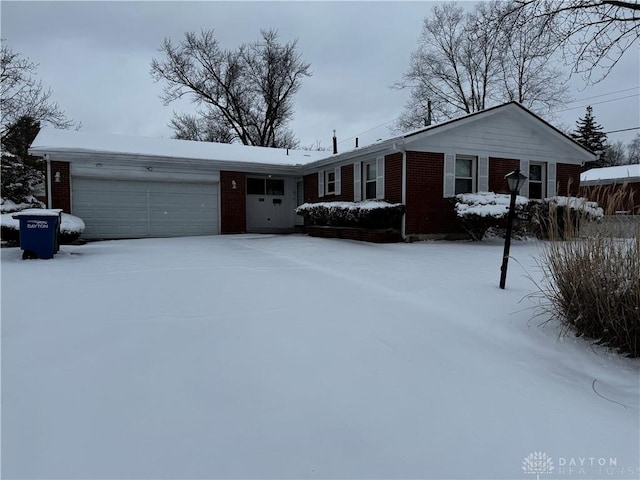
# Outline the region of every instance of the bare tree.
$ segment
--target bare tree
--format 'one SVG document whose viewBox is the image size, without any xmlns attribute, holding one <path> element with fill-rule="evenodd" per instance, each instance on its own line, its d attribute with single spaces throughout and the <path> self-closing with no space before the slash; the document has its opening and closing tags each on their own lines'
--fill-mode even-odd
<svg viewBox="0 0 640 480">
<path fill-rule="evenodd" d="M 501 13 L 512 4 L 504 2 L 486 3 L 487 8 L 492 8 L 495 23 L 501 39 L 502 51 L 500 58 L 502 75 L 502 101 L 516 101 L 531 109 L 547 116 L 567 101 L 567 89 L 565 72 L 553 66 L 552 60 L 556 47 L 554 32 L 556 28 L 556 22 L 539 19 L 526 19 L 515 17 L 506 17 Z"/>
<path fill-rule="evenodd" d="M 627 146 L 627 156 L 629 164 L 640 164 L 640 133 L 638 133 L 629 143 Z"/>
<path fill-rule="evenodd" d="M 187 140 L 203 141 L 221 143 L 232 143 L 234 139 L 230 125 L 226 121 L 224 117 L 220 115 L 215 116 L 211 114 L 218 112 L 209 112 L 209 115 L 199 115 L 174 112 L 173 117 L 168 125 L 174 130 L 174 138 L 178 139 Z"/>
<path fill-rule="evenodd" d="M 561 79 L 563 73 L 550 66 L 549 60 L 553 52 L 551 36 L 548 31 L 549 24 L 541 21 L 518 24 L 519 18 L 504 16 L 507 3 L 494 0 L 490 2 L 479 2 L 469 14 L 455 2 L 434 6 L 430 17 L 425 18 L 417 50 L 413 53 L 409 68 L 395 88 L 411 88 L 411 96 L 403 113 L 394 126 L 397 131 L 420 127 L 427 114 L 427 103 L 431 101 L 434 120 L 445 119 L 481 110 L 504 101 L 517 101 L 539 113 L 548 114 L 551 109 L 563 103 L 566 89 Z"/>
<path fill-rule="evenodd" d="M 555 43 L 562 49 L 567 64 L 571 65 L 573 73 L 581 73 L 587 82 L 594 83 L 606 77 L 624 54 L 640 37 L 640 5 L 637 1 L 611 0 L 514 0 L 509 8 L 505 13 L 507 17 L 515 18 L 516 23 L 521 24 L 531 20 L 539 20 L 554 24 Z"/>
<path fill-rule="evenodd" d="M 238 141 L 247 145 L 278 147 L 294 147 L 298 144 L 287 125 L 294 113 L 293 97 L 298 92 L 305 77 L 311 76 L 310 65 L 303 62 L 297 48 L 297 40 L 282 45 L 275 30 L 261 30 L 261 39 L 253 43 L 240 45 L 236 50 L 226 50 L 221 48 L 211 29 L 198 34 L 187 32 L 183 41 L 177 47 L 167 38 L 159 50 L 164 56 L 162 60 L 152 59 L 151 74 L 156 81 L 165 81 L 163 99 L 166 104 L 183 97 L 190 98 L 197 106 L 198 119 L 177 115 L 171 125 L 178 135 L 194 135 L 188 138 L 211 138 L 217 141 Z"/>
<path fill-rule="evenodd" d="M 37 65 L 22 56 L 3 43 L 0 52 L 0 102 L 1 122 L 0 133 L 3 138 L 11 126 L 16 125 L 21 118 L 28 117 L 34 122 L 47 123 L 59 128 L 68 128 L 72 126 L 72 122 L 66 118 L 65 114 L 60 108 L 58 103 L 52 100 L 52 90 L 44 88 L 41 81 L 36 78 Z"/>
</svg>

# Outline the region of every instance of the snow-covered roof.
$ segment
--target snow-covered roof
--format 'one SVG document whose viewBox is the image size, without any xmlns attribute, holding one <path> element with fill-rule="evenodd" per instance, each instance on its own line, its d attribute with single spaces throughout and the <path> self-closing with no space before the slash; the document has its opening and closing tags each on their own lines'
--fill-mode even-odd
<svg viewBox="0 0 640 480">
<path fill-rule="evenodd" d="M 303 165 L 330 156 L 331 152 L 323 151 L 289 150 L 285 149 L 249 146 L 238 144 L 228 144 L 159 138 L 124 136 L 126 135 L 100 134 L 43 127 L 29 149 L 32 154 L 56 152 L 82 152 L 124 154 L 146 156 L 156 156 L 203 160 L 240 162 L 286 166 Z"/>
<path fill-rule="evenodd" d="M 582 173 L 580 178 L 581 182 L 593 182 L 611 180 L 626 180 L 640 181 L 640 164 L 634 164 L 630 165 L 626 165 L 600 168 L 593 168 Z"/>
</svg>

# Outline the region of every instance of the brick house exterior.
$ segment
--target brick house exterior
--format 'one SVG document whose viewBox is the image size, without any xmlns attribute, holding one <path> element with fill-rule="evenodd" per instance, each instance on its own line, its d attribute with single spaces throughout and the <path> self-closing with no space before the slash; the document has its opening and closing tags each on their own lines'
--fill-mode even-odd
<svg viewBox="0 0 640 480">
<path fill-rule="evenodd" d="M 77 132 L 40 132 L 30 150 L 31 154 L 45 157 L 50 174 L 47 183 L 50 206 L 83 217 L 88 227 L 90 238 L 136 238 L 144 236 L 167 236 L 294 231 L 302 225 L 302 218 L 295 215 L 295 206 L 304 203 L 345 201 L 356 202 L 367 199 L 382 200 L 407 207 L 399 237 L 405 239 L 442 237 L 458 233 L 453 199 L 457 193 L 490 191 L 506 194 L 505 174 L 518 169 L 529 177 L 520 195 L 541 198 L 579 192 L 581 164 L 595 160 L 595 155 L 519 104 L 512 102 L 338 154 L 161 139 L 127 139 L 127 149 L 114 147 L 118 140 L 93 137 Z"/>
<path fill-rule="evenodd" d="M 634 215 L 640 215 L 640 164 L 635 164 L 592 169 L 582 173 L 579 189 L 580 195 L 589 198 L 605 208 L 605 214 L 624 213 Z"/>
</svg>

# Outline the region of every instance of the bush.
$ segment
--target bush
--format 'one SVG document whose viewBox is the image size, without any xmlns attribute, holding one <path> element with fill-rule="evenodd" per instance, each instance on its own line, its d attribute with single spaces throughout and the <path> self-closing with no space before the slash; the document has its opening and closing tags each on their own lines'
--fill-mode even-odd
<svg viewBox="0 0 640 480">
<path fill-rule="evenodd" d="M 496 194 L 492 192 L 481 192 L 470 194 L 459 194 L 454 197 L 454 208 L 461 227 L 473 240 L 479 241 L 483 239 L 488 230 L 493 230 L 503 237 L 506 227 L 511 195 L 507 194 Z M 514 224 L 514 236 L 518 236 L 524 233 L 522 229 L 526 218 L 527 197 L 516 196 L 516 218 Z"/>
<path fill-rule="evenodd" d="M 596 203 L 580 197 L 571 197 L 557 196 L 541 200 L 532 200 L 527 207 L 529 212 L 530 222 L 529 230 L 535 237 L 548 239 L 553 238 L 567 239 L 578 235 L 581 223 L 585 221 L 597 221 L 604 216 L 604 210 Z"/>
<path fill-rule="evenodd" d="M 402 217 L 405 212 L 405 206 L 401 204 L 392 204 L 382 201 L 368 200 L 361 202 L 332 202 L 306 203 L 296 208 L 296 213 L 303 216 L 309 225 L 322 226 L 347 227 L 375 229 L 400 229 Z"/>
<path fill-rule="evenodd" d="M 540 288 L 540 292 L 547 302 L 543 310 L 564 323 L 564 333 L 571 331 L 633 357 L 640 357 L 640 228 L 637 228 L 633 238 L 617 238 L 604 229 L 587 238 L 567 237 L 566 231 L 559 231 L 551 221 L 549 232 L 551 239 L 541 258 L 541 266 L 547 280 Z M 564 225 L 572 225 L 576 218 L 581 222 L 594 213 L 586 209 L 578 210 L 569 208 L 564 210 Z"/>
</svg>

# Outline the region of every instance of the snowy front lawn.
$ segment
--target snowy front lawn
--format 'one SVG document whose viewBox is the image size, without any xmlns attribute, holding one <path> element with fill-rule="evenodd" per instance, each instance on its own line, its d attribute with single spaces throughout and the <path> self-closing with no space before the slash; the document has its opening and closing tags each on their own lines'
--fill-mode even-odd
<svg viewBox="0 0 640 480">
<path fill-rule="evenodd" d="M 506 291 L 498 289 L 502 242 L 458 243 L 372 244 L 294 236 L 232 236 L 116 241 L 65 247 L 53 260 L 21 261 L 20 249 L 2 249 L 2 478 L 432 478 L 515 479 L 536 478 L 535 468 L 524 460 L 536 451 L 548 459 L 539 478 L 637 478 L 640 465 L 640 362 L 613 355 L 575 338 L 558 339 L 559 326 L 533 319 L 533 300 L 525 298 L 541 278 L 535 263 L 541 242 L 514 242 Z"/>
</svg>

